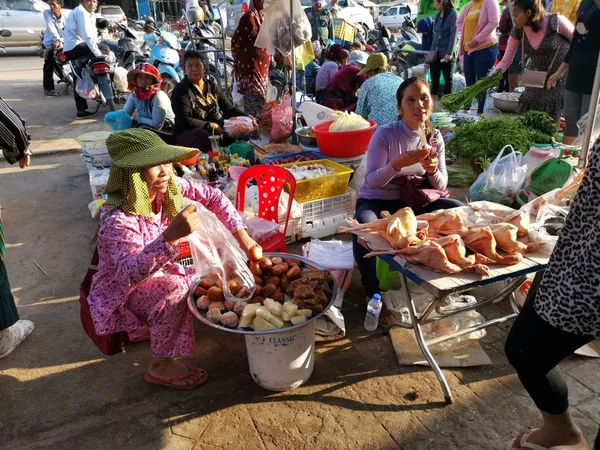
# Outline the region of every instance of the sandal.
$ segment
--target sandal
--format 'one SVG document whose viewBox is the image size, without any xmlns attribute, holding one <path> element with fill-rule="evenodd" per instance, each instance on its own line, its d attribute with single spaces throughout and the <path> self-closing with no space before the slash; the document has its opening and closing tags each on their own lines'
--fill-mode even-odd
<svg viewBox="0 0 600 450">
<path fill-rule="evenodd" d="M 1 331 L 7 332 L 9 335 L 5 338 L 9 339 L 13 339 L 13 341 L 9 348 L 2 354 L 0 354 L 0 359 L 4 358 L 11 354 L 25 338 L 29 336 L 34 329 L 34 322 L 27 320 L 18 320 L 17 322 L 7 329 Z"/>
<path fill-rule="evenodd" d="M 45 91 L 45 96 L 49 97 L 53 97 L 61 95 L 56 91 L 52 90 L 53 91 Z"/>
<path fill-rule="evenodd" d="M 571 445 L 561 445 L 549 447 L 544 447 L 540 445 L 532 443 L 527 442 L 527 440 L 533 431 L 534 432 L 540 428 L 535 428 L 527 431 L 523 433 L 519 436 L 511 441 L 510 442 L 507 447 L 507 450 L 519 450 L 523 449 L 538 450 L 584 450 L 589 448 L 585 442 L 579 444 Z"/>
<path fill-rule="evenodd" d="M 179 390 L 188 390 L 196 388 L 204 384 L 208 378 L 208 373 L 203 369 L 198 369 L 186 364 L 184 365 L 188 368 L 188 372 L 178 376 L 168 379 L 160 379 L 153 376 L 146 372 L 144 376 L 144 381 L 150 384 L 155 384 Z M 194 375 L 201 376 L 197 380 L 185 385 L 178 385 L 177 383 L 185 380 Z"/>
</svg>

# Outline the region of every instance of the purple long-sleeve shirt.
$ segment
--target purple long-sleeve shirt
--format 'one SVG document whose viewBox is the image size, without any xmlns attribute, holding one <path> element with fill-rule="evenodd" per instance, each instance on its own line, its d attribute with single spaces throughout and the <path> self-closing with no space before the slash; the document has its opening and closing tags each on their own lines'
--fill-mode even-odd
<svg viewBox="0 0 600 450">
<path fill-rule="evenodd" d="M 418 132 L 412 130 L 401 120 L 386 125 L 377 129 L 369 145 L 367 152 L 366 174 L 359 191 L 359 198 L 368 199 L 395 200 L 401 199 L 399 186 L 392 181 L 408 174 L 422 176 L 426 174 L 420 163 L 396 171 L 390 162 L 403 153 L 421 148 L 420 136 Z M 436 140 L 439 163 L 437 172 L 432 176 L 427 175 L 432 188 L 442 190 L 447 187 L 448 178 L 445 160 L 445 146 L 441 133 L 435 129 L 433 136 Z"/>
</svg>

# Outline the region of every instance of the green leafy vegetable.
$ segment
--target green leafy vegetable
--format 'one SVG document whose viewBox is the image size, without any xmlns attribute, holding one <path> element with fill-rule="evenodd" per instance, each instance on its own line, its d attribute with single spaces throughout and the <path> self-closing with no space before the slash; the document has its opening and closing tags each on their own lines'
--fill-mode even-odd
<svg viewBox="0 0 600 450">
<path fill-rule="evenodd" d="M 456 112 L 467 105 L 470 105 L 473 100 L 474 99 L 485 91 L 498 86 L 503 76 L 501 71 L 498 71 L 493 74 L 483 78 L 474 84 L 465 88 L 464 90 L 442 97 L 441 104 L 445 109 L 451 112 Z"/>
<path fill-rule="evenodd" d="M 545 135 L 554 136 L 557 132 L 557 127 L 556 123 L 547 113 L 539 111 L 531 110 L 520 116 L 518 120 L 526 127 L 531 129 L 536 130 Z"/>
<path fill-rule="evenodd" d="M 537 130 L 526 127 L 522 121 L 503 116 L 491 118 L 484 118 L 476 122 L 470 122 L 454 128 L 454 136 L 447 142 L 446 152 L 475 161 L 483 162 L 494 159 L 501 149 L 507 145 L 511 145 L 518 151 L 525 153 L 534 143 L 551 143 L 552 137 Z"/>
</svg>

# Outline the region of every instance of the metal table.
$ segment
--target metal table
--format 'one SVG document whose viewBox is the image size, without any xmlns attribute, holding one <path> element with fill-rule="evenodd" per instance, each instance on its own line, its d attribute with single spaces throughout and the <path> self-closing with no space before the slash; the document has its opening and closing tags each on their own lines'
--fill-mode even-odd
<svg viewBox="0 0 600 450">
<path fill-rule="evenodd" d="M 426 341 L 423 336 L 422 326 L 466 311 L 475 310 L 485 305 L 498 302 L 511 293 L 523 282 L 528 274 L 545 270 L 549 256 L 539 253 L 526 254 L 521 263 L 510 266 L 491 265 L 489 277 L 483 278 L 473 273 L 445 274 L 434 272 L 421 266 L 408 263 L 399 256 L 379 255 L 391 268 L 399 272 L 402 288 L 407 300 L 410 317 L 410 322 L 396 321 L 388 325 L 385 329 L 386 334 L 392 328 L 397 326 L 414 330 L 415 336 L 421 351 L 435 373 L 442 387 L 446 403 L 453 403 L 452 393 L 445 377 L 429 349 L 430 346 L 494 325 L 505 322 L 517 316 L 519 312 L 514 296 L 510 296 L 512 311 L 505 316 L 487 321 L 478 325 Z M 464 293 L 472 289 L 489 285 L 505 280 L 511 280 L 503 290 L 491 298 L 481 299 L 475 304 L 470 305 L 450 311 L 445 311 L 441 308 L 449 296 Z M 417 312 L 408 284 L 408 280 L 412 281 L 426 291 L 433 295 L 434 299 L 430 302 L 422 313 Z M 364 245 L 369 246 L 364 236 L 358 239 Z M 431 316 L 435 311 L 437 316 Z"/>
</svg>

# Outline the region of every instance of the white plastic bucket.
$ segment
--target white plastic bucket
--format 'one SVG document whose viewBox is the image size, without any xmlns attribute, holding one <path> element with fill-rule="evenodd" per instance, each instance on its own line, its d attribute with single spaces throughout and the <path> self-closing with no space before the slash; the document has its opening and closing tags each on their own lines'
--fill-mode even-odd
<svg viewBox="0 0 600 450">
<path fill-rule="evenodd" d="M 310 377 L 314 368 L 315 350 L 315 321 L 313 320 L 302 327 L 289 331 L 259 335 L 245 335 L 250 374 L 253 379 L 259 386 L 272 391 L 284 391 L 296 388 L 305 383 Z"/>
</svg>

